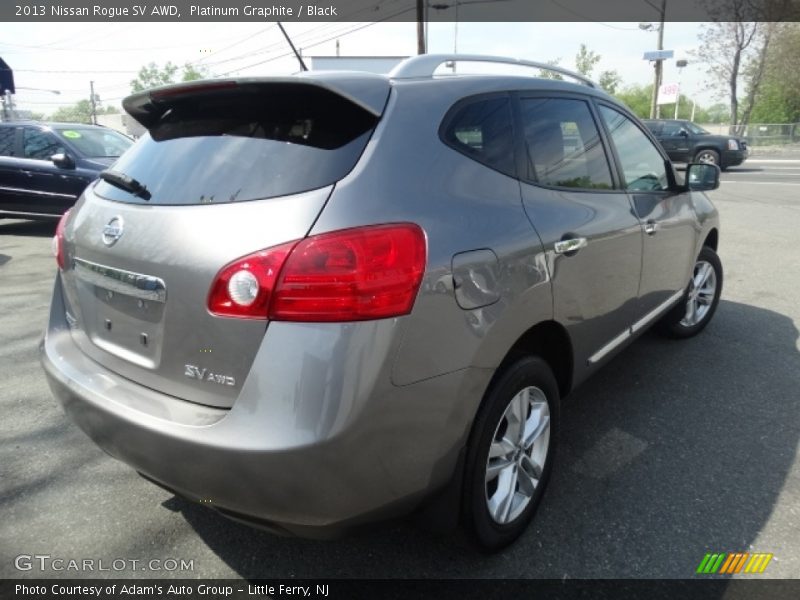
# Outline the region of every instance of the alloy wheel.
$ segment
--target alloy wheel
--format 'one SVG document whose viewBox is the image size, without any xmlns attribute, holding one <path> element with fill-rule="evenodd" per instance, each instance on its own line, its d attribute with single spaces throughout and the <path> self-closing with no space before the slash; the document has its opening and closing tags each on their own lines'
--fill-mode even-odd
<svg viewBox="0 0 800 600">
<path fill-rule="evenodd" d="M 546 396 L 538 387 L 530 386 L 519 391 L 510 401 L 497 426 L 489 451 L 485 473 L 485 496 L 489 514 L 496 523 L 507 524 L 515 520 L 529 504 L 541 479 L 549 448 L 550 426 L 550 411 Z"/>
<path fill-rule="evenodd" d="M 702 321 L 708 313 L 715 299 L 717 283 L 715 268 L 708 261 L 698 261 L 694 268 L 693 275 L 690 281 L 686 301 L 686 308 L 685 317 L 679 322 L 686 327 L 693 327 Z"/>
<path fill-rule="evenodd" d="M 717 164 L 717 160 L 713 153 L 707 151 L 699 154 L 697 158 L 697 162 L 707 164 Z"/>
</svg>

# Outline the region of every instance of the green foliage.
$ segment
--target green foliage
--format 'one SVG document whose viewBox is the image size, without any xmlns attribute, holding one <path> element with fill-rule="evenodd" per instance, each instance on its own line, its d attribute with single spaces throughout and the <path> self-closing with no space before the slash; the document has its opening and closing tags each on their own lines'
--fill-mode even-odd
<svg viewBox="0 0 800 600">
<path fill-rule="evenodd" d="M 171 62 L 169 60 L 163 67 L 159 67 L 156 63 L 151 62 L 140 69 L 136 78 L 130 81 L 131 93 L 139 92 L 154 87 L 175 83 L 178 75 L 179 67 Z M 180 81 L 190 81 L 209 77 L 210 75 L 207 67 L 201 65 L 199 66 L 186 63 L 181 68 Z"/>
<path fill-rule="evenodd" d="M 576 70 L 584 76 L 590 77 L 593 70 L 596 65 L 600 60 L 601 56 L 593 51 L 587 49 L 586 44 L 581 43 L 580 49 L 575 58 Z"/>
<path fill-rule="evenodd" d="M 653 88 L 653 84 L 643 85 L 634 84 L 626 87 L 614 95 L 625 104 L 640 118 L 649 118 L 652 92 Z"/>
<path fill-rule="evenodd" d="M 86 99 L 69 106 L 61 107 L 49 116 L 49 121 L 60 122 L 81 123 L 92 124 L 92 112 L 90 100 Z M 96 110 L 96 114 L 118 114 L 120 111 L 116 108 L 111 106 L 103 108 L 97 105 Z M 96 97 L 96 103 L 100 99 Z"/>
<path fill-rule="evenodd" d="M 207 78 L 210 76 L 208 68 L 202 65 L 198 66 L 187 63 L 183 66 L 182 81 L 192 81 Z"/>
<path fill-rule="evenodd" d="M 729 123 L 729 106 L 724 103 L 717 103 L 704 109 L 697 107 L 695 121 L 699 123 L 714 124 Z"/>
<path fill-rule="evenodd" d="M 540 69 L 538 76 L 539 78 L 555 80 L 563 80 L 563 76 L 555 72 L 543 69 Z M 552 66 L 559 66 L 560 59 L 556 59 L 547 61 L 546 60 L 546 64 Z"/>
<path fill-rule="evenodd" d="M 800 121 L 800 73 L 797 68 L 797 58 L 800 54 L 800 23 L 785 23 L 777 29 L 769 48 L 763 81 L 758 91 L 750 121 L 761 123 L 787 123 Z"/>
<path fill-rule="evenodd" d="M 608 93 L 612 95 L 616 94 L 617 89 L 622 82 L 622 79 L 616 70 L 606 70 L 601 73 L 598 82 L 601 87 Z"/>
</svg>

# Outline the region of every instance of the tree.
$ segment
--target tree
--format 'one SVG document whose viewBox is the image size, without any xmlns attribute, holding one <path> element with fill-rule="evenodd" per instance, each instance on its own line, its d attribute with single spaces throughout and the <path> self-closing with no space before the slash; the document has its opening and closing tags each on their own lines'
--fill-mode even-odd
<svg viewBox="0 0 800 600">
<path fill-rule="evenodd" d="M 699 122 L 717 124 L 725 122 L 729 116 L 729 107 L 724 103 L 717 103 L 705 109 L 698 109 L 696 120 Z"/>
<path fill-rule="evenodd" d="M 606 70 L 600 74 L 598 83 L 606 92 L 612 95 L 616 94 L 617 89 L 622 82 L 622 79 L 616 70 Z"/>
<path fill-rule="evenodd" d="M 621 91 L 615 94 L 616 97 L 630 108 L 635 114 L 641 118 L 648 118 L 650 114 L 650 107 L 653 84 L 643 85 L 634 84 L 625 88 Z"/>
<path fill-rule="evenodd" d="M 194 65 L 187 63 L 183 66 L 182 81 L 192 81 L 207 78 L 210 76 L 208 68 L 202 65 Z"/>
<path fill-rule="evenodd" d="M 587 48 L 586 44 L 581 43 L 579 51 L 575 58 L 576 70 L 583 75 L 589 78 L 596 65 L 600 60 L 601 56 Z"/>
<path fill-rule="evenodd" d="M 797 58 L 800 54 L 800 23 L 784 23 L 775 27 L 773 38 L 768 50 L 762 83 L 755 98 L 751 118 L 753 122 L 767 123 L 800 122 L 800 74 L 795 66 Z"/>
<path fill-rule="evenodd" d="M 61 107 L 54 112 L 49 118 L 49 120 L 59 122 L 67 122 L 92 124 L 92 109 L 90 101 L 87 98 L 72 105 Z M 95 99 L 98 103 L 96 109 L 96 114 L 118 114 L 119 110 L 114 107 L 109 106 L 104 108 L 99 106 L 99 97 Z"/>
<path fill-rule="evenodd" d="M 731 133 L 742 134 L 751 116 L 765 74 L 770 45 L 778 27 L 776 23 L 787 17 L 791 4 L 783 1 L 755 3 L 750 0 L 721 0 L 711 7 L 710 13 L 714 22 L 703 26 L 700 36 L 700 47 L 692 54 L 708 65 L 709 87 L 729 97 Z M 740 106 L 739 89 L 744 89 L 746 93 L 744 103 Z"/>
<path fill-rule="evenodd" d="M 540 69 L 538 76 L 539 78 L 555 80 L 563 80 L 563 76 L 556 72 L 544 69 Z M 547 61 L 546 62 L 547 65 L 555 67 L 559 66 L 560 58 Z"/>
<path fill-rule="evenodd" d="M 163 67 L 159 67 L 156 63 L 151 62 L 140 69 L 136 78 L 130 81 L 131 93 L 139 92 L 154 87 L 175 83 L 179 68 L 178 66 L 169 61 Z M 193 65 L 190 63 L 185 63 L 182 68 L 180 81 L 190 81 L 204 78 L 210 75 L 207 67 L 200 65 Z"/>
</svg>

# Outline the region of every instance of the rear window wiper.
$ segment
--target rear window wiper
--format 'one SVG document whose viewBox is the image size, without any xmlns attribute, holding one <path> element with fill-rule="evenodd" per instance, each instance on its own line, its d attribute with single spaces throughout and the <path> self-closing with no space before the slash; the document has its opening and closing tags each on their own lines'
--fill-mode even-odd
<svg viewBox="0 0 800 600">
<path fill-rule="evenodd" d="M 151 198 L 151 194 L 146 187 L 137 180 L 123 173 L 112 170 L 104 170 L 99 175 L 100 178 L 108 183 L 143 199 L 147 201 Z"/>
</svg>

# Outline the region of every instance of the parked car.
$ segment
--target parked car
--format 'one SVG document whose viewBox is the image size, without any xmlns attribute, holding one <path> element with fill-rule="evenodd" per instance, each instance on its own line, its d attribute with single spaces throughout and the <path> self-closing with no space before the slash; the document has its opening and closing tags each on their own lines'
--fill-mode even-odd
<svg viewBox="0 0 800 600">
<path fill-rule="evenodd" d="M 643 120 L 664 148 L 671 160 L 675 162 L 686 163 L 692 162 L 716 164 L 724 171 L 729 167 L 741 165 L 746 159 L 749 152 L 746 140 L 740 137 L 725 135 L 715 135 L 687 120 L 663 119 L 659 120 Z"/>
<path fill-rule="evenodd" d="M 149 132 L 93 185 L 59 224 L 54 245 L 59 266 L 41 356 L 51 389 L 69 415 L 101 448 L 167 489 L 258 527 L 306 536 L 331 536 L 365 523 L 423 509 L 441 524 L 463 521 L 480 545 L 495 550 L 517 539 L 533 516 L 551 472 L 562 398 L 652 324 L 673 337 L 694 336 L 710 322 L 719 301 L 723 274 L 717 253 L 718 213 L 703 191 L 719 186 L 719 169 L 714 165 L 690 164 L 685 185 L 677 183 L 670 161 L 647 129 L 627 108 L 580 75 L 536 62 L 487 57 L 425 55 L 403 61 L 390 75 L 311 73 L 290 77 L 191 82 L 137 93 L 122 104 Z M 510 63 L 567 74 L 581 83 L 509 75 L 434 77 L 435 69 L 451 59 Z"/>
<path fill-rule="evenodd" d="M 74 204 L 87 185 L 134 143 L 131 139 L 111 129 L 99 126 L 71 123 L 3 122 L 0 126 L 0 217 L 35 218 L 58 218 Z"/>
</svg>

